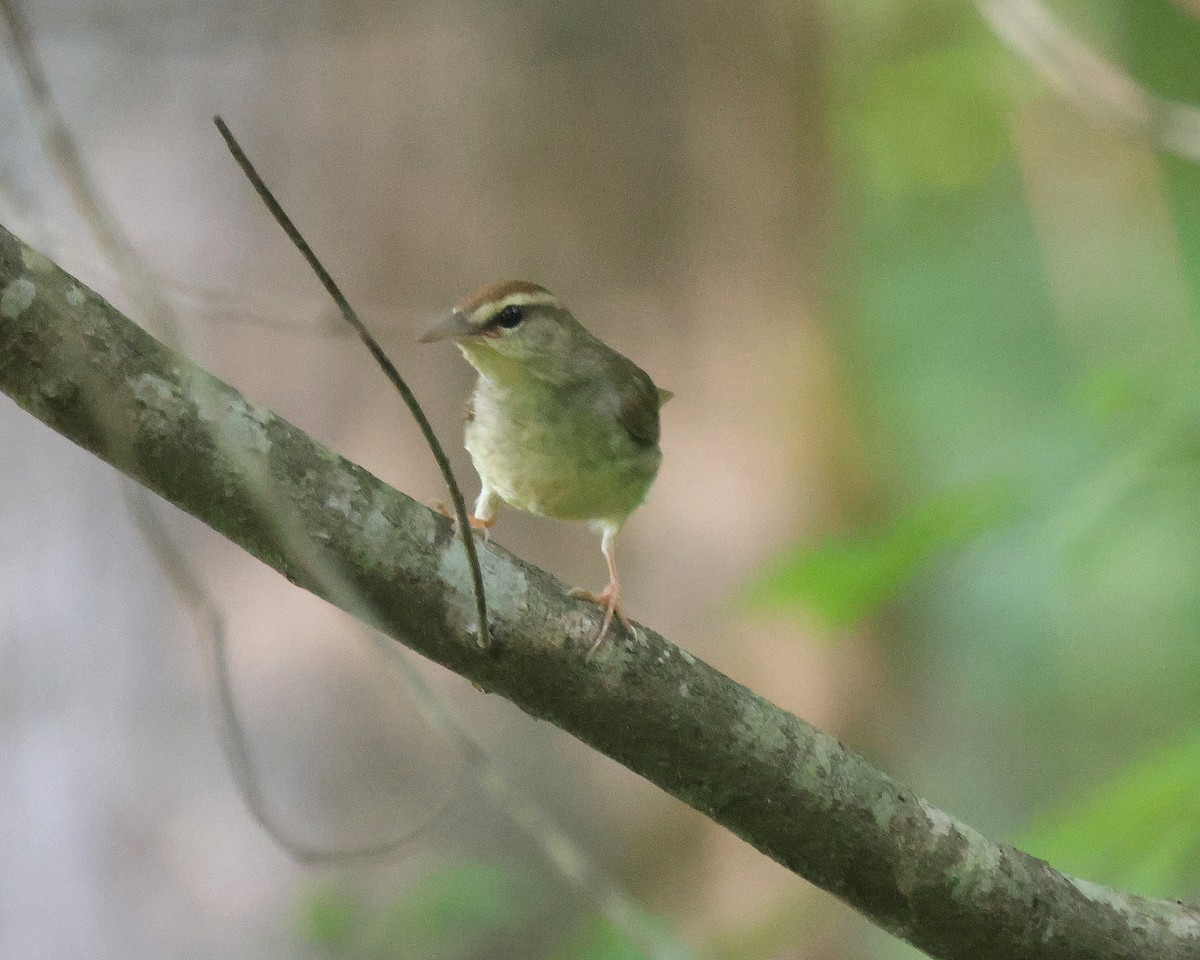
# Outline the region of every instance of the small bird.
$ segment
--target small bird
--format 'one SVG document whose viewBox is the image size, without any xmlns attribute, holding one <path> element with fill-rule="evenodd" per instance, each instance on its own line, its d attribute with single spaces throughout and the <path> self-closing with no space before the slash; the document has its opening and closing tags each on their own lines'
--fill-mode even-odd
<svg viewBox="0 0 1200 960">
<path fill-rule="evenodd" d="M 648 374 L 587 331 L 553 294 L 540 285 L 522 280 L 507 280 L 488 285 L 457 304 L 443 321 L 420 338 L 422 342 L 452 340 L 480 374 L 468 408 L 464 440 L 482 484 L 470 524 L 486 533 L 495 522 L 499 501 L 542 517 L 585 522 L 602 534 L 601 549 L 608 565 L 609 583 L 598 595 L 575 589 L 573 595 L 604 605 L 603 623 L 588 655 L 600 648 L 615 615 L 632 633 L 632 625 L 623 610 L 614 554 L 614 538 L 627 518 L 644 500 L 661 464 L 659 410 L 672 394 L 656 387 Z"/>
</svg>

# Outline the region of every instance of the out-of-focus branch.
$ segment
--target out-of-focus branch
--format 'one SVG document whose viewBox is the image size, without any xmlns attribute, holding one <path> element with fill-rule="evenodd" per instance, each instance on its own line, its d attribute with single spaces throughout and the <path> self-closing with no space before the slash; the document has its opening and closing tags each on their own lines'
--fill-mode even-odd
<svg viewBox="0 0 1200 960">
<path fill-rule="evenodd" d="M 321 847 L 292 838 L 276 820 L 258 783 L 232 692 L 224 618 L 196 569 L 167 533 L 146 488 L 123 476 L 122 494 L 162 569 L 195 622 L 212 676 L 224 749 L 236 784 L 250 813 L 270 837 L 297 861 L 318 864 L 394 856 L 428 827 L 442 820 L 461 797 L 457 792 L 420 822 L 389 841 L 355 846 Z M 653 960 L 673 960 L 685 953 L 646 918 L 643 912 L 543 810 L 509 781 L 448 703 L 433 691 L 399 647 L 371 629 L 368 636 L 400 672 L 425 721 L 452 739 L 481 788 L 533 843 L 565 880 L 579 888 L 601 914 Z M 17 0 L 0 0 L 0 11 L 45 149 L 91 232 L 148 322 L 178 349 L 183 331 L 166 295 L 164 280 L 133 246 L 91 182 L 85 163 L 54 99 Z M 308 571 L 310 581 L 323 583 L 322 594 L 348 609 L 363 609 L 364 601 L 337 568 L 316 556 L 306 530 L 278 503 L 252 457 L 237 468 L 256 506 L 260 520 L 272 529 L 280 547 Z M 241 448 L 223 420 L 210 421 L 212 442 L 226 451 L 235 465 Z M 480 635 L 484 635 L 483 588 L 473 541 L 463 540 L 470 554 Z M 115 459 L 129 437 L 109 434 L 100 441 Z M 108 399 L 101 393 L 92 397 L 99 422 L 107 423 Z M 187 381 L 187 387 L 202 404 L 208 381 Z M 344 313 L 352 313 L 339 292 L 334 298 Z M 247 318 L 245 303 L 225 304 Z M 347 317 L 360 334 L 365 332 L 355 317 Z M 465 508 L 458 493 L 458 512 L 465 522 Z M 447 484 L 458 490 L 451 474 Z M 372 342 L 372 353 L 383 352 Z"/>
<path fill-rule="evenodd" d="M 1098 55 L 1053 17 L 1039 0 L 976 0 L 979 9 L 996 34 L 1033 67 L 1059 92 L 1096 119 L 1143 135 L 1158 148 L 1194 162 L 1200 162 L 1200 108 L 1156 95 L 1140 84 L 1118 66 Z"/>
<path fill-rule="evenodd" d="M 118 271 L 136 305 L 174 342 L 181 342 L 182 332 L 173 321 L 173 315 L 144 260 L 137 254 L 119 222 L 99 199 L 100 195 L 91 181 L 77 145 L 58 108 L 17 0 L 0 0 L 0 15 L 4 19 L 18 75 L 25 85 L 27 102 L 46 153 L 60 181 L 66 188 L 73 203 L 91 230 L 105 257 Z"/>
<path fill-rule="evenodd" d="M 829 737 L 768 702 L 648 630 L 585 656 L 598 624 L 595 608 L 572 599 L 555 579 L 489 543 L 480 551 L 494 625 L 492 650 L 480 650 L 473 637 L 474 605 L 465 554 L 447 521 L 311 440 L 305 434 L 159 343 L 98 297 L 0 227 L 0 389 L 39 419 L 209 525 L 298 584 L 342 606 L 403 643 L 586 742 L 732 830 L 767 855 L 843 899 L 882 926 L 937 957 L 967 960 L 1193 959 L 1200 954 L 1200 912 L 1182 905 L 1136 897 L 1062 875 L 1040 860 L 986 838 L 929 805 Z M 311 535 L 311 550 L 354 588 L 335 596 L 264 515 L 250 469 L 269 480 L 276 498 Z"/>
<path fill-rule="evenodd" d="M 299 862 L 314 864 L 385 857 L 394 854 L 439 819 L 458 798 L 454 798 L 396 839 L 353 847 L 327 848 L 292 838 L 278 821 L 260 787 L 236 707 L 229 670 L 228 639 L 221 610 L 206 589 L 196 568 L 170 537 L 145 488 L 123 476 L 121 492 L 131 514 L 166 577 L 195 623 L 212 676 L 222 743 L 235 783 L 251 815 L 272 840 Z M 4 20 L 15 64 L 26 88 L 26 100 L 50 163 L 107 261 L 113 266 L 130 299 L 151 327 L 178 349 L 185 348 L 183 328 L 164 293 L 153 267 L 140 255 L 94 185 L 74 139 L 58 107 L 17 0 L 0 0 L 0 16 Z M 127 437 L 114 434 L 104 440 L 113 451 L 129 441 Z M 102 417 L 108 414 L 107 399 L 100 394 L 93 398 Z M 259 497 L 262 514 L 270 515 L 273 507 L 268 497 Z M 275 518 L 277 531 L 286 532 L 286 525 Z M 218 442 L 224 442 L 217 424 L 213 435 Z"/>
</svg>

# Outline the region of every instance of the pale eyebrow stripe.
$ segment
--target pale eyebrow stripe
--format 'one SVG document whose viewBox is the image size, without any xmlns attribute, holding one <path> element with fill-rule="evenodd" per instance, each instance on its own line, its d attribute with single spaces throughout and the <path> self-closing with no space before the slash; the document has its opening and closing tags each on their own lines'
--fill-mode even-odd
<svg viewBox="0 0 1200 960">
<path fill-rule="evenodd" d="M 507 306 L 530 306 L 535 305 L 558 306 L 558 299 L 548 292 L 531 292 L 529 293 L 516 293 L 500 298 L 486 302 L 475 309 L 471 314 L 472 320 L 490 315 Z"/>
</svg>

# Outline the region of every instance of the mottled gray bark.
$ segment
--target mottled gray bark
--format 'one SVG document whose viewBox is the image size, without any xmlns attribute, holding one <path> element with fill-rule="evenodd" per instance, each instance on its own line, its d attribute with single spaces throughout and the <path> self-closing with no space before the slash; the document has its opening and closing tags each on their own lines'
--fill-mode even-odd
<svg viewBox="0 0 1200 960">
<path fill-rule="evenodd" d="M 463 550 L 446 520 L 342 458 L 155 340 L 96 295 L 0 227 L 0 389 L 46 424 L 209 525 L 298 584 L 361 616 L 397 640 L 586 742 L 717 821 L 778 862 L 841 898 L 880 925 L 937 957 L 970 960 L 1200 959 L 1200 913 L 1190 907 L 1132 896 L 1064 876 L 1040 860 L 984 837 L 928 804 L 813 727 L 761 698 L 647 629 L 631 641 L 620 632 L 592 660 L 584 656 L 599 625 L 597 608 L 569 598 L 561 582 L 492 544 L 481 548 L 493 634 L 493 649 L 482 651 L 472 635 L 475 608 Z M 302 548 L 290 530 L 306 531 Z"/>
</svg>

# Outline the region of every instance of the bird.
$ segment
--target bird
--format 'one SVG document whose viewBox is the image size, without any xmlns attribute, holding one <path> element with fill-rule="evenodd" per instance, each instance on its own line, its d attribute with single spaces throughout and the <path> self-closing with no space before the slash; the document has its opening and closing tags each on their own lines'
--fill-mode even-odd
<svg viewBox="0 0 1200 960">
<path fill-rule="evenodd" d="M 634 628 L 624 611 L 615 558 L 615 538 L 627 519 L 644 501 L 661 465 L 660 410 L 673 393 L 657 387 L 646 372 L 588 331 L 549 289 L 527 280 L 504 280 L 487 285 L 457 303 L 443 319 L 419 339 L 423 343 L 452 340 L 479 375 L 468 406 L 463 440 L 482 485 L 469 522 L 487 537 L 501 503 L 542 517 L 584 522 L 601 535 L 601 550 L 608 566 L 609 582 L 600 593 L 572 590 L 573 595 L 604 606 L 601 627 L 587 654 L 591 656 L 602 646 L 615 616 L 631 634 Z"/>
</svg>

